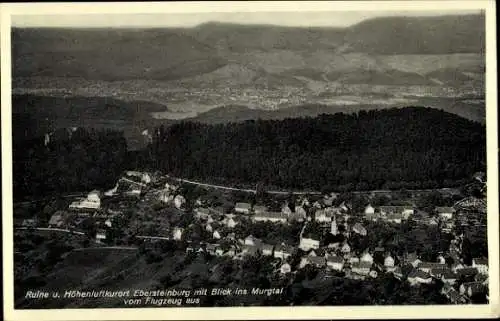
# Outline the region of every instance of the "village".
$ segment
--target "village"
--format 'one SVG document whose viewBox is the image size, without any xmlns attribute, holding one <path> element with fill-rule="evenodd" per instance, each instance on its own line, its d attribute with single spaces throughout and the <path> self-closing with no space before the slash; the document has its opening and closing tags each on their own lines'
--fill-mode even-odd
<svg viewBox="0 0 500 321">
<path fill-rule="evenodd" d="M 370 200 L 377 198 L 372 195 L 365 199 L 366 204 L 357 204 L 334 193 L 326 195 L 287 195 L 260 198 L 254 193 L 223 191 L 192 185 L 165 175 L 132 171 L 126 171 L 113 189 L 106 191 L 91 191 L 86 197 L 71 201 L 67 207 L 54 211 L 47 223 L 30 217 L 18 223 L 18 229 L 35 229 L 90 236 L 94 247 L 143 245 L 154 248 L 156 243 L 170 241 L 181 243 L 187 255 L 201 254 L 240 260 L 250 257 L 268 257 L 273 259 L 274 273 L 279 277 L 294 275 L 297 271 L 311 267 L 323 272 L 324 277 L 338 276 L 356 280 L 375 279 L 387 274 L 414 287 L 438 282 L 442 284 L 441 293 L 453 304 L 474 303 L 474 298 L 483 296 L 488 300 L 488 260 L 486 256 L 468 258 L 464 253 L 464 244 L 471 229 L 480 230 L 485 239 L 486 204 L 483 197 L 469 196 L 456 201 L 451 207 L 437 204 L 430 209 L 419 208 L 410 202 L 401 202 L 397 205 L 374 205 Z M 393 231 L 410 230 L 409 225 L 426 230 L 436 230 L 441 242 L 446 247 L 441 250 L 427 250 L 427 244 L 411 244 L 398 235 L 391 239 L 377 234 L 375 229 L 387 228 Z M 477 184 L 487 186 L 483 177 L 474 177 Z M 275 233 L 256 235 L 259 231 L 279 231 Z"/>
</svg>

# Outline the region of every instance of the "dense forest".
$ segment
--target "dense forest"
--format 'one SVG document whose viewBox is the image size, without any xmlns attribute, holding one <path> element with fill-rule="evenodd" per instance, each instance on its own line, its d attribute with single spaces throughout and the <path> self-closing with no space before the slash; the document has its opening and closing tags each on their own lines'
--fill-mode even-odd
<svg viewBox="0 0 500 321">
<path fill-rule="evenodd" d="M 156 128 L 153 140 L 144 159 L 149 167 L 166 171 L 176 176 L 232 184 L 264 183 L 268 186 L 295 189 L 340 190 L 395 189 L 405 188 L 409 189 L 432 188 L 443 186 L 455 186 L 461 184 L 476 171 L 485 169 L 486 159 L 486 135 L 485 126 L 437 109 L 417 107 L 408 107 L 401 109 L 362 111 L 356 114 L 345 114 L 321 115 L 315 118 L 300 118 L 280 120 L 262 120 L 210 125 L 186 121 L 167 127 Z"/>
<path fill-rule="evenodd" d="M 107 188 L 115 183 L 117 178 L 125 168 L 127 151 L 127 145 L 122 132 L 107 130 L 90 130 L 79 128 L 74 130 L 70 129 L 60 129 L 52 131 L 47 142 L 44 136 L 31 136 L 27 139 L 21 135 L 13 135 L 13 178 L 14 198 L 19 201 L 28 196 L 37 197 L 49 195 L 54 193 L 87 192 L 93 189 Z"/>
</svg>

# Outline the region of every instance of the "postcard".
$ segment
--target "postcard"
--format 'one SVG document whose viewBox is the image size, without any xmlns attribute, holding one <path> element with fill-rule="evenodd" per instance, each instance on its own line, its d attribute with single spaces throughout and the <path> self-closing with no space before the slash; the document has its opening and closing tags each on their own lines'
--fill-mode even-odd
<svg viewBox="0 0 500 321">
<path fill-rule="evenodd" d="M 495 2 L 491 1 L 371 1 L 241 2 L 43 3 L 1 4 L 2 136 L 2 187 L 5 320 L 218 320 L 267 319 L 470 318 L 499 316 L 498 165 Z"/>
</svg>

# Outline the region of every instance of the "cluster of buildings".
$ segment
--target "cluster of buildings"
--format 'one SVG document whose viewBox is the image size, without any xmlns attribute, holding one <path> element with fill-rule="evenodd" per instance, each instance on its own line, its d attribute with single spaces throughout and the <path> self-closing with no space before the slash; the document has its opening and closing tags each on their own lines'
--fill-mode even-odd
<svg viewBox="0 0 500 321">
<path fill-rule="evenodd" d="M 229 207 L 211 206 L 209 201 L 195 200 L 192 215 L 211 238 L 196 244 L 186 239 L 184 228 L 174 226 L 168 229 L 168 236 L 147 235 L 140 238 L 155 240 L 162 239 L 188 242 L 187 252 L 203 253 L 240 260 L 245 257 L 261 255 L 276 258 L 276 272 L 283 275 L 311 266 L 333 273 L 340 273 L 347 278 L 363 280 L 377 277 L 388 272 L 398 279 L 407 281 L 412 286 L 432 283 L 438 280 L 444 283 L 442 294 L 455 304 L 469 302 L 474 295 L 488 292 L 488 263 L 486 258 L 474 258 L 471 266 L 465 265 L 461 254 L 464 234 L 455 235 L 454 231 L 457 225 L 478 224 L 469 213 L 487 213 L 484 201 L 470 197 L 462 200 L 451 207 L 436 207 L 432 212 L 424 215 L 413 206 L 373 206 L 368 204 L 362 213 L 353 213 L 351 204 L 334 202 L 337 196 L 333 193 L 313 202 L 306 197 L 299 198 L 294 205 L 284 201 L 276 210 L 262 204 L 238 202 Z M 102 206 L 103 197 L 109 198 L 118 195 L 143 198 L 145 191 L 150 191 L 154 201 L 165 203 L 184 212 L 187 201 L 180 191 L 179 186 L 168 182 L 159 188 L 151 188 L 154 179 L 150 173 L 127 171 L 113 189 L 102 194 L 98 191 L 92 191 L 85 197 L 72 202 L 67 210 L 58 211 L 50 218 L 49 227 L 78 229 L 85 220 L 91 217 L 98 225 L 95 237 L 98 242 L 106 240 L 106 229 L 112 227 L 114 217 L 124 214 L 127 204 L 122 204 L 113 209 L 108 206 Z M 364 237 L 369 233 L 364 225 L 368 221 L 377 221 L 398 224 L 408 220 L 414 220 L 424 224 L 441 226 L 441 230 L 454 236 L 448 252 L 440 254 L 435 262 L 422 262 L 416 253 L 406 253 L 401 257 L 379 246 L 375 248 L 353 249 L 351 236 Z M 296 245 L 285 244 L 268 244 L 251 235 L 239 239 L 233 231 L 239 224 L 248 224 L 249 220 L 254 223 L 267 222 L 275 224 L 302 223 L 303 227 Z M 307 230 L 310 225 L 320 226 L 322 231 L 332 236 L 332 241 L 325 242 L 324 235 L 316 235 Z M 291 258 L 297 255 L 298 264 L 293 263 Z M 448 263 L 445 256 L 452 258 L 453 264 Z M 340 234 L 344 237 L 334 238 Z"/>
</svg>

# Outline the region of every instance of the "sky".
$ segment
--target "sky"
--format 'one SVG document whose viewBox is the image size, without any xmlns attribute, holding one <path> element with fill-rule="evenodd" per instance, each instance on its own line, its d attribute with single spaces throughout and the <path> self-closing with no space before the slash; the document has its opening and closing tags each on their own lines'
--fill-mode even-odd
<svg viewBox="0 0 500 321">
<path fill-rule="evenodd" d="M 265 24 L 306 27 L 310 26 L 333 27 L 346 27 L 360 22 L 367 19 L 384 16 L 432 16 L 462 14 L 480 13 L 479 10 L 435 10 L 431 11 L 335 11 L 297 12 L 225 12 L 219 13 L 213 12 L 197 13 L 139 14 L 90 14 L 84 15 L 80 14 L 50 15 L 12 15 L 11 20 L 14 27 L 84 27 L 88 28 L 105 27 L 191 27 L 208 22 L 216 22 L 247 24 Z"/>
</svg>

